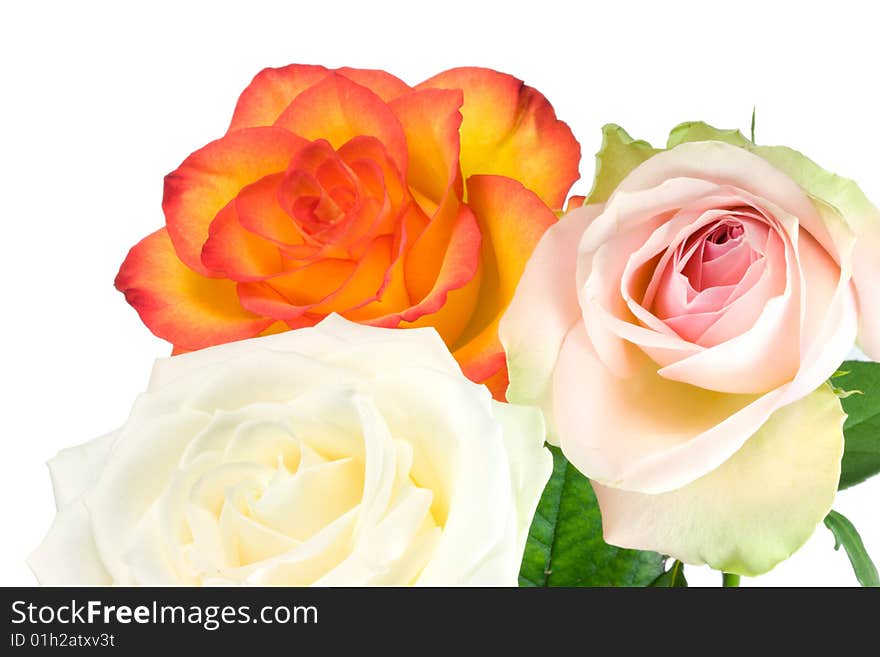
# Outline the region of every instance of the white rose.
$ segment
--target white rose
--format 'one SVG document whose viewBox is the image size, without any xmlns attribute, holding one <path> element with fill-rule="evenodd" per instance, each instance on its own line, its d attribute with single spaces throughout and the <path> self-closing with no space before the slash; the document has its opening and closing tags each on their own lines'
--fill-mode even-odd
<svg viewBox="0 0 880 657">
<path fill-rule="evenodd" d="M 332 316 L 315 327 L 230 344 L 157 361 L 147 392 L 139 397 L 126 424 L 112 434 L 61 452 L 49 463 L 59 512 L 47 536 L 30 558 L 30 566 L 43 584 L 463 585 L 515 585 L 528 528 L 553 462 L 543 445 L 544 426 L 538 410 L 494 402 L 485 388 L 467 381 L 434 329 L 397 330 L 366 327 Z"/>
</svg>

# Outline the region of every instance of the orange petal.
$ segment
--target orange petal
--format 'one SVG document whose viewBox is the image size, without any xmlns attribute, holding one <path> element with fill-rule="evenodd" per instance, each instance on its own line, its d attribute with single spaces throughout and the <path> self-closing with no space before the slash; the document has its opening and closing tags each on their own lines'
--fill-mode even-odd
<svg viewBox="0 0 880 657">
<path fill-rule="evenodd" d="M 366 303 L 361 303 L 350 309 L 339 311 L 346 318 L 353 321 L 388 327 L 396 327 L 400 321 L 398 314 L 408 308 L 411 304 L 404 282 L 403 267 L 403 260 L 398 257 L 383 274 L 380 290 Z"/>
<path fill-rule="evenodd" d="M 447 255 L 448 246 L 460 214 L 462 204 L 457 196 L 448 194 L 423 230 L 414 240 L 405 262 L 405 278 L 410 297 L 414 299 L 421 299 L 427 296 L 433 288 L 439 274 L 443 262 Z"/>
<path fill-rule="evenodd" d="M 166 229 L 160 229 L 142 240 L 130 250 L 118 273 L 115 284 L 139 314 L 142 320 L 155 335 L 171 342 L 179 349 L 192 350 L 255 336 L 272 325 L 274 320 L 252 314 L 243 309 L 238 300 L 234 281 L 202 277 L 187 267 L 178 259 Z"/>
<path fill-rule="evenodd" d="M 246 308 L 284 320 L 293 320 L 307 313 L 318 316 L 358 309 L 378 299 L 388 286 L 392 270 L 393 237 L 384 235 L 373 242 L 358 262 L 328 259 L 318 261 L 298 270 L 279 275 L 261 283 L 242 283 L 238 288 L 242 302 Z"/>
<path fill-rule="evenodd" d="M 396 77 L 384 71 L 367 69 L 359 69 L 344 67 L 335 70 L 336 72 L 369 89 L 384 101 L 388 102 L 410 91 L 411 87 Z"/>
<path fill-rule="evenodd" d="M 502 402 L 507 401 L 506 396 L 506 391 L 509 384 L 508 370 L 502 353 L 501 361 L 497 370 L 494 374 L 486 379 L 477 382 L 486 385 L 495 399 Z"/>
<path fill-rule="evenodd" d="M 277 127 L 248 128 L 231 133 L 211 143 L 187 157 L 177 170 L 166 176 L 163 203 L 168 233 L 181 260 L 193 270 L 206 276 L 216 275 L 201 261 L 202 248 L 209 236 L 209 226 L 219 212 L 246 186 L 270 174 L 285 170 L 292 156 L 307 143 L 300 137 Z"/>
<path fill-rule="evenodd" d="M 283 332 L 285 332 L 291 328 L 299 328 L 299 326 L 295 327 L 288 326 L 285 322 L 276 321 L 267 328 L 257 334 L 257 337 L 277 334 Z M 194 350 L 184 348 L 174 344 L 171 354 L 173 356 L 189 353 Z"/>
<path fill-rule="evenodd" d="M 384 236 L 379 239 L 387 240 L 388 248 L 388 263 L 385 267 L 379 289 L 373 296 L 347 309 L 337 310 L 345 317 L 353 321 L 369 323 L 380 326 L 391 327 L 397 326 L 400 321 L 399 314 L 411 306 L 411 302 L 405 282 L 404 257 L 407 247 L 409 233 L 415 225 L 420 227 L 423 215 L 413 203 L 398 219 L 397 234 Z M 369 246 L 363 257 L 369 256 L 372 247 L 380 240 L 376 239 Z"/>
<path fill-rule="evenodd" d="M 322 315 L 356 309 L 376 300 L 387 285 L 394 259 L 393 248 L 393 238 L 389 236 L 382 236 L 373 241 L 360 259 L 351 277 L 335 292 L 314 306 L 311 311 Z"/>
<path fill-rule="evenodd" d="M 361 181 L 377 198 L 386 193 L 394 205 L 399 206 L 407 196 L 407 190 L 402 177 L 395 168 L 384 145 L 374 138 L 362 136 L 352 139 L 341 146 L 338 151 L 339 156 L 353 169 L 359 172 L 358 164 L 363 163 L 375 164 L 381 173 L 381 178 L 371 174 L 363 176 Z"/>
<path fill-rule="evenodd" d="M 326 139 L 336 150 L 352 138 L 363 135 L 376 137 L 385 147 L 401 172 L 407 171 L 407 153 L 406 138 L 400 123 L 386 103 L 373 92 L 342 75 L 331 73 L 321 81 L 305 90 L 292 101 L 274 124 L 310 140 Z"/>
<path fill-rule="evenodd" d="M 478 219 L 483 238 L 482 252 L 483 278 L 476 311 L 462 336 L 454 346 L 454 354 L 467 376 L 476 381 L 482 381 L 496 374 L 503 363 L 503 350 L 498 338 L 498 322 L 509 304 L 527 262 L 543 233 L 557 221 L 556 216 L 538 196 L 516 181 L 500 176 L 473 176 L 467 182 L 469 204 Z"/>
<path fill-rule="evenodd" d="M 236 212 L 241 225 L 247 230 L 278 246 L 300 246 L 304 244 L 303 236 L 288 213 L 281 206 L 279 196 L 279 187 L 286 173 L 278 173 L 264 177 L 255 183 L 244 188 L 235 199 Z"/>
<path fill-rule="evenodd" d="M 238 285 L 238 293 L 243 307 L 253 312 L 285 321 L 295 320 L 342 287 L 352 276 L 357 267 L 356 263 L 347 260 L 323 259 L 295 270 L 281 274 L 266 281 L 258 282 L 243 282 Z"/>
<path fill-rule="evenodd" d="M 344 238 L 340 243 L 346 245 L 352 257 L 358 257 L 363 250 L 365 242 L 376 236 L 388 234 L 406 235 L 404 242 L 411 242 L 413 237 L 421 233 L 428 219 L 413 201 L 405 181 L 395 167 L 383 145 L 372 137 L 356 137 L 339 148 L 339 154 L 357 175 L 363 198 L 358 212 L 359 220 L 351 223 Z M 403 270 L 399 281 L 403 284 Z"/>
<path fill-rule="evenodd" d="M 259 72 L 241 94 L 236 105 L 228 132 L 250 127 L 269 126 L 273 124 L 293 99 L 305 90 L 328 75 L 330 71 L 322 66 L 292 64 L 281 68 L 266 68 Z"/>
<path fill-rule="evenodd" d="M 460 89 L 464 91 L 463 120 L 461 131 L 461 159 L 462 173 L 465 179 L 474 174 L 499 174 L 520 181 L 554 209 L 561 208 L 570 187 L 579 176 L 580 147 L 566 124 L 558 120 L 552 107 L 543 95 L 514 77 L 485 68 L 456 68 L 440 74 L 418 85 L 417 89 L 428 88 Z"/>
<path fill-rule="evenodd" d="M 326 140 L 318 139 L 302 149 L 292 161 L 278 189 L 279 203 L 308 241 L 325 242 L 320 236 L 328 231 L 345 230 L 347 210 L 358 201 L 359 194 L 357 176 L 342 160 L 338 154 Z M 333 190 L 335 194 L 330 194 L 327 190 Z"/>
<path fill-rule="evenodd" d="M 281 273 L 283 263 L 278 246 L 245 229 L 239 221 L 236 199 L 219 212 L 210 226 L 209 237 L 202 250 L 202 262 L 213 271 L 221 273 L 227 278 L 237 281 L 258 280 Z"/>
<path fill-rule="evenodd" d="M 325 256 L 359 259 L 367 243 L 379 234 L 391 234 L 398 228 L 400 212 L 409 202 L 408 191 L 383 144 L 373 137 L 359 136 L 348 141 L 337 151 L 325 140 L 316 140 L 300 151 L 292 161 L 279 189 L 279 202 L 294 219 L 308 241 L 321 246 L 320 253 Z M 286 251 L 292 257 L 296 257 L 296 251 Z M 317 255 L 317 249 L 307 255 Z"/>
<path fill-rule="evenodd" d="M 247 127 L 267 126 L 273 124 L 293 100 L 301 93 L 327 76 L 331 71 L 322 66 L 301 65 L 294 64 L 279 68 L 267 68 L 258 73 L 241 95 L 236 106 L 229 130 L 233 131 Z M 397 78 L 383 71 L 343 68 L 336 72 L 369 89 L 387 102 L 411 89 L 407 85 Z"/>
<path fill-rule="evenodd" d="M 446 243 L 439 246 L 442 259 L 434 276 L 434 283 L 419 303 L 399 314 L 400 321 L 408 327 L 434 326 L 448 345 L 452 345 L 468 323 L 474 311 L 480 287 L 480 257 L 482 238 L 477 220 L 469 207 L 463 204 L 458 206 Z M 410 262 L 418 257 L 414 248 L 407 256 L 407 266 L 418 267 L 419 262 Z"/>
<path fill-rule="evenodd" d="M 403 95 L 389 104 L 400 121 L 407 138 L 409 158 L 409 169 L 407 175 L 409 185 L 432 201 L 436 206 L 441 203 L 450 186 L 459 181 L 459 131 L 462 119 L 459 109 L 462 104 L 462 92 L 457 90 L 425 89 Z M 460 185 L 455 196 L 461 197 Z"/>
<path fill-rule="evenodd" d="M 581 195 L 574 195 L 569 198 L 566 205 L 565 210 L 566 213 L 574 209 L 582 207 L 586 201 L 586 197 Z"/>
</svg>

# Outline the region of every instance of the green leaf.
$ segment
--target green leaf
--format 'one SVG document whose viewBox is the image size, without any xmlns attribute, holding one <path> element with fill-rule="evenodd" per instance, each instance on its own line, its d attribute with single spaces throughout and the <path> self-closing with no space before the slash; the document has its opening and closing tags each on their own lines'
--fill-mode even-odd
<svg viewBox="0 0 880 657">
<path fill-rule="evenodd" d="M 684 572 L 684 565 L 681 561 L 675 560 L 669 570 L 660 575 L 650 586 L 653 587 L 665 587 L 670 588 L 689 587 Z"/>
<path fill-rule="evenodd" d="M 608 200 L 613 192 L 619 184 L 634 168 L 661 150 L 652 148 L 648 142 L 632 139 L 623 128 L 614 124 L 608 124 L 602 127 L 603 137 L 602 145 L 596 156 L 596 171 L 592 189 L 587 196 L 586 203 L 602 203 Z"/>
<path fill-rule="evenodd" d="M 753 144 L 738 130 L 733 129 L 729 130 L 718 129 L 700 121 L 681 123 L 671 131 L 667 142 L 667 148 L 672 148 L 686 142 L 705 141 L 720 141 L 746 148 Z"/>
<path fill-rule="evenodd" d="M 581 586 L 648 586 L 663 574 L 665 557 L 654 552 L 631 550 L 609 546 L 602 538 L 601 517 L 596 499 L 588 479 L 568 462 L 557 447 L 550 447 L 554 460 L 554 469 L 540 501 L 529 533 L 519 578 L 520 585 L 528 587 Z"/>
<path fill-rule="evenodd" d="M 559 453 L 558 448 L 548 447 L 553 454 L 554 462 L 553 470 L 540 500 L 529 531 L 519 577 L 520 586 L 547 587 L 552 548 L 554 543 L 560 503 L 567 465 L 567 461 Z"/>
<path fill-rule="evenodd" d="M 860 536 L 850 521 L 844 515 L 831 510 L 823 522 L 831 531 L 835 538 L 835 550 L 843 546 L 848 556 L 857 579 L 863 587 L 880 587 L 880 578 L 877 570 L 866 550 Z"/>
<path fill-rule="evenodd" d="M 839 489 L 844 489 L 859 483 L 880 472 L 880 364 L 871 362 L 855 361 L 846 361 L 839 369 L 848 373 L 834 378 L 834 386 L 850 393 L 857 391 L 862 394 L 849 394 L 841 398 L 841 405 L 848 416 L 844 424 L 844 437 L 845 443 Z"/>
</svg>

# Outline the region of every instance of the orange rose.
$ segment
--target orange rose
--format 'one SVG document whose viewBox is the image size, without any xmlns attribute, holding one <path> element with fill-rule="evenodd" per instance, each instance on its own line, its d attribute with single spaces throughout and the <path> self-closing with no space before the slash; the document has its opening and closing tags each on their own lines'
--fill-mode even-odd
<svg viewBox="0 0 880 657">
<path fill-rule="evenodd" d="M 133 246 L 121 268 L 115 284 L 154 334 L 173 343 L 178 352 L 315 324 L 333 311 L 353 321 L 384 327 L 435 326 L 471 379 L 488 384 L 499 397 L 507 384 L 504 354 L 497 336 L 497 321 L 508 304 L 529 256 L 578 176 L 579 145 L 542 95 L 511 76 L 485 69 L 465 68 L 449 70 L 413 88 L 385 72 L 293 65 L 261 71 L 241 94 L 227 134 L 192 154 L 165 181 L 163 205 L 167 225 Z"/>
</svg>

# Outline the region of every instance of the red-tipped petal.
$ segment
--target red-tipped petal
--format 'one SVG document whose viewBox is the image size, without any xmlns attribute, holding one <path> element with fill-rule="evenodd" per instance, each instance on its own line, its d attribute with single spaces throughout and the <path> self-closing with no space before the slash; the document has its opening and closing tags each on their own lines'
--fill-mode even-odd
<svg viewBox="0 0 880 657">
<path fill-rule="evenodd" d="M 384 71 L 378 70 L 343 67 L 336 70 L 336 72 L 369 89 L 384 101 L 388 102 L 410 91 L 411 87 L 395 76 Z"/>
<path fill-rule="evenodd" d="M 407 139 L 409 158 L 408 182 L 413 189 L 425 196 L 437 206 L 441 203 L 449 188 L 459 181 L 459 134 L 462 118 L 459 110 L 462 104 L 462 92 L 458 90 L 425 89 L 406 94 L 389 103 L 403 127 Z M 455 196 L 461 197 L 460 186 Z"/>
<path fill-rule="evenodd" d="M 434 326 L 450 347 L 454 343 L 472 317 L 480 287 L 480 250 L 483 239 L 476 218 L 468 206 L 460 204 L 456 209 L 448 231 L 444 231 L 446 239 L 445 243 L 433 242 L 439 250 L 440 260 L 432 274 L 433 282 L 429 289 L 415 305 L 398 315 L 410 327 Z M 420 252 L 414 248 L 407 256 L 407 267 L 417 268 Z"/>
<path fill-rule="evenodd" d="M 506 393 L 509 383 L 508 372 L 503 352 L 498 363 L 498 367 L 492 375 L 485 379 L 476 381 L 487 386 L 495 399 L 503 402 L 508 400 L 506 398 Z"/>
<path fill-rule="evenodd" d="M 322 66 L 292 64 L 281 68 L 265 68 L 257 74 L 239 97 L 229 128 L 229 132 L 245 128 L 272 125 L 296 96 L 328 75 L 330 71 Z"/>
<path fill-rule="evenodd" d="M 323 259 L 295 270 L 281 274 L 266 281 L 258 282 L 243 282 L 238 285 L 238 294 L 244 307 L 256 313 L 285 321 L 295 320 L 337 291 L 352 277 L 357 268 L 357 263 L 347 260 Z"/>
<path fill-rule="evenodd" d="M 292 64 L 278 68 L 266 68 L 256 75 L 241 95 L 236 106 L 229 131 L 250 127 L 272 125 L 298 95 L 327 76 L 331 71 L 322 66 Z M 336 72 L 369 89 L 383 100 L 388 101 L 409 91 L 410 87 L 394 76 L 384 71 L 348 68 L 340 68 Z"/>
<path fill-rule="evenodd" d="M 283 263 L 278 246 L 247 230 L 241 225 L 236 207 L 237 203 L 233 201 L 220 212 L 211 224 L 209 237 L 202 250 L 202 261 L 210 270 L 222 273 L 224 277 L 236 281 L 259 280 L 278 274 L 282 271 Z"/>
<path fill-rule="evenodd" d="M 462 337 L 455 346 L 454 354 L 468 376 L 477 381 L 481 381 L 494 375 L 503 364 L 503 349 L 498 338 L 498 322 L 511 300 L 530 256 L 544 232 L 557 221 L 556 216 L 538 196 L 516 181 L 500 176 L 474 176 L 467 181 L 469 204 L 478 219 L 483 238 L 482 253 L 483 277 L 477 309 Z"/>
<path fill-rule="evenodd" d="M 138 312 L 142 320 L 155 335 L 171 342 L 179 349 L 192 350 L 256 336 L 273 324 L 274 320 L 258 316 L 244 310 L 238 300 L 234 282 L 221 279 L 205 278 L 187 267 L 178 259 L 166 229 L 161 229 L 145 238 L 132 248 L 122 265 L 115 281 L 116 287 L 125 294 L 126 299 Z"/>
<path fill-rule="evenodd" d="M 569 198 L 565 210 L 566 213 L 574 209 L 578 208 L 583 207 L 586 201 L 586 197 L 581 195 L 574 195 Z"/>
<path fill-rule="evenodd" d="M 299 137 L 278 127 L 248 128 L 228 134 L 190 155 L 177 170 L 166 176 L 163 203 L 168 233 L 181 260 L 193 270 L 206 276 L 217 275 L 204 265 L 201 258 L 202 249 L 209 236 L 209 226 L 219 212 L 247 186 L 270 174 L 285 170 L 292 156 L 308 142 Z"/>
<path fill-rule="evenodd" d="M 580 147 L 567 125 L 558 120 L 552 107 L 544 96 L 514 77 L 485 68 L 456 68 L 440 74 L 418 85 L 417 89 L 430 88 L 459 89 L 464 91 L 463 120 L 461 128 L 461 159 L 462 173 L 465 179 L 474 174 L 498 174 L 518 180 L 537 194 L 553 209 L 561 208 L 570 187 L 579 176 Z"/>
<path fill-rule="evenodd" d="M 399 121 L 385 102 L 372 91 L 339 74 L 331 73 L 325 78 L 296 97 L 274 124 L 310 140 L 326 139 L 336 150 L 354 137 L 363 135 L 375 137 L 383 144 L 401 172 L 407 171 L 407 152 L 406 137 Z"/>
</svg>

